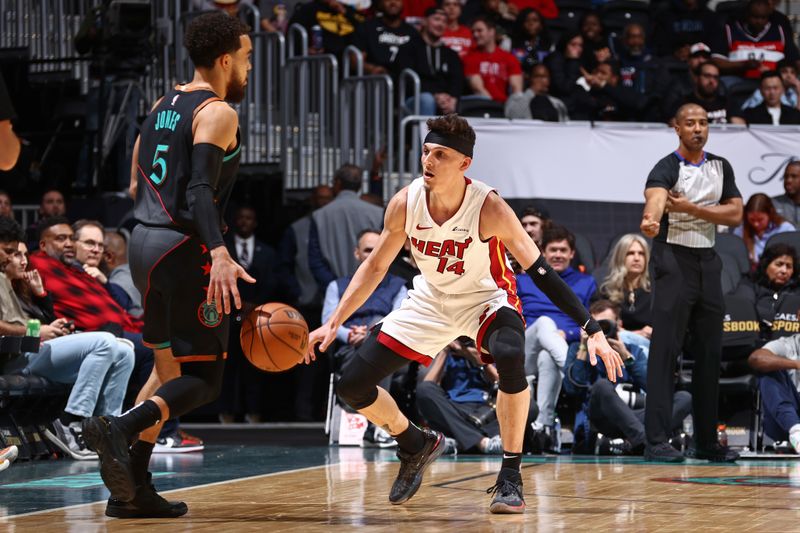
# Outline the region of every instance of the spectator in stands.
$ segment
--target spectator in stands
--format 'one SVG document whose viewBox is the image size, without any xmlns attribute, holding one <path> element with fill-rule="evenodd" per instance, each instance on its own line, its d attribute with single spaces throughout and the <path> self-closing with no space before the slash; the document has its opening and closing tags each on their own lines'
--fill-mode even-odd
<svg viewBox="0 0 800 533">
<path fill-rule="evenodd" d="M 656 54 L 660 56 L 668 55 L 679 46 L 702 41 L 706 36 L 715 35 L 720 31 L 720 22 L 717 15 L 708 8 L 706 0 L 671 0 L 664 9 L 658 12 L 654 22 L 653 43 Z"/>
<path fill-rule="evenodd" d="M 12 202 L 10 195 L 4 190 L 0 190 L 0 217 L 14 218 Z"/>
<path fill-rule="evenodd" d="M 534 66 L 541 63 L 544 59 L 553 49 L 553 45 L 544 23 L 541 13 L 532 8 L 523 8 L 517 16 L 511 38 L 512 47 L 511 52 L 519 60 L 523 73 L 529 73 Z"/>
<path fill-rule="evenodd" d="M 620 74 L 619 86 L 631 89 L 647 101 L 636 105 L 639 109 L 637 119 L 654 121 L 660 119 L 660 108 L 661 102 L 669 85 L 669 77 L 666 71 L 646 47 L 646 37 L 645 28 L 637 23 L 629 23 L 623 30 L 623 35 L 618 47 L 613 52 Z"/>
<path fill-rule="evenodd" d="M 130 375 L 134 365 L 134 354 L 132 345 L 126 341 L 119 341 L 109 333 L 86 333 L 70 334 L 73 326 L 64 318 L 56 318 L 37 270 L 27 271 L 27 259 L 24 252 L 23 234 L 18 224 L 10 218 L 0 218 L 0 263 L 4 272 L 0 276 L 0 332 L 4 335 L 24 335 L 28 318 L 44 319 L 41 328 L 42 343 L 38 353 L 22 353 L 5 364 L 3 371 L 37 375 L 55 382 L 73 385 L 67 404 L 59 418 L 53 421 L 45 431 L 46 437 L 75 460 L 97 459 L 97 455 L 86 448 L 81 435 L 81 420 L 94 415 L 119 415 Z M 28 314 L 20 304 L 24 301 L 28 310 L 34 305 L 42 314 Z"/>
<path fill-rule="evenodd" d="M 785 90 L 781 98 L 781 104 L 795 108 L 800 108 L 800 99 L 797 98 L 800 93 L 800 81 L 797 76 L 797 66 L 784 59 L 778 62 L 777 69 L 781 77 Z M 753 93 L 742 105 L 742 109 L 754 108 L 761 104 L 764 100 L 760 89 L 756 89 Z"/>
<path fill-rule="evenodd" d="M 21 149 L 21 144 L 19 139 L 14 132 L 11 121 L 16 118 L 16 114 L 12 104 L 2 75 L 0 75 L 0 171 L 7 171 L 12 169 L 15 165 Z"/>
<path fill-rule="evenodd" d="M 239 340 L 242 322 L 257 306 L 275 300 L 278 279 L 275 274 L 277 267 L 277 254 L 273 248 L 255 237 L 255 233 L 258 226 L 258 214 L 252 206 L 242 205 L 235 210 L 233 221 L 233 231 L 228 233 L 225 240 L 230 254 L 257 282 L 250 284 L 243 281 L 237 284 L 243 307 L 234 312 L 229 335 L 228 358 L 225 365 L 222 388 L 219 399 L 220 411 L 220 420 L 224 423 L 233 423 L 236 415 L 242 413 L 248 423 L 260 423 L 263 406 L 262 397 L 266 376 L 258 372 L 253 372 L 243 353 Z"/>
<path fill-rule="evenodd" d="M 298 4 L 289 21 L 289 25 L 296 23 L 304 27 L 311 36 L 315 27 L 320 27 L 322 36 L 322 48 L 315 48 L 313 40 L 309 44 L 309 54 L 315 54 L 328 53 L 340 58 L 345 48 L 352 43 L 356 28 L 363 22 L 363 18 L 357 14 L 354 8 L 334 0 L 311 0 L 310 2 Z"/>
<path fill-rule="evenodd" d="M 510 49 L 510 40 L 516 14 L 512 14 L 508 8 L 509 4 L 502 0 L 478 0 L 479 9 L 475 15 L 470 18 L 472 24 L 481 17 L 495 25 L 496 33 L 496 41 L 500 47 L 506 50 Z M 473 38 L 474 36 L 474 27 L 473 29 Z"/>
<path fill-rule="evenodd" d="M 777 311 L 787 297 L 797 294 L 800 289 L 800 271 L 794 267 L 798 264 L 797 252 L 792 246 L 781 243 L 776 243 L 765 249 L 761 257 L 755 272 L 741 279 L 732 295 L 741 297 L 754 304 L 761 324 L 761 338 L 768 339 L 772 334 L 772 325 Z"/>
<path fill-rule="evenodd" d="M 486 17 L 478 17 L 472 24 L 472 30 L 475 43 L 475 48 L 467 54 L 464 60 L 464 73 L 474 96 L 491 99 L 502 104 L 506 101 L 509 95 L 522 92 L 522 76 L 519 62 L 513 55 L 497 46 L 495 23 Z"/>
<path fill-rule="evenodd" d="M 309 232 L 308 255 L 309 266 L 319 287 L 327 287 L 331 281 L 350 274 L 355 271 L 357 264 L 353 251 L 357 244 L 358 234 L 366 228 L 381 228 L 383 220 L 383 209 L 360 200 L 357 194 L 362 185 L 362 169 L 356 165 L 346 164 L 337 170 L 334 176 L 334 200 L 325 206 L 314 211 Z"/>
<path fill-rule="evenodd" d="M 523 11 L 527 9 L 532 9 L 537 11 L 543 17 L 549 19 L 553 19 L 558 17 L 559 11 L 557 4 L 554 0 L 508 0 L 507 5 L 508 12 L 513 16 L 517 16 Z"/>
<path fill-rule="evenodd" d="M 595 320 L 599 321 L 611 345 L 620 355 L 624 362 L 623 377 L 618 379 L 616 386 L 605 377 L 602 365 L 590 366 L 587 356 L 585 338 L 570 346 L 565 371 L 564 389 L 569 394 L 582 398 L 582 408 L 576 416 L 574 453 L 593 453 L 593 449 L 608 453 L 628 455 L 642 455 L 645 446 L 644 403 L 647 384 L 647 356 L 640 347 L 623 341 L 618 337 L 619 325 L 619 308 L 609 300 L 599 300 L 591 305 L 590 312 Z M 685 391 L 676 391 L 673 396 L 672 431 L 677 431 L 681 428 L 683 419 L 692 412 L 691 395 Z M 595 445 L 591 427 L 603 434 L 603 440 Z M 634 390 L 625 390 L 622 384 L 631 384 Z M 609 441 L 620 438 L 624 439 L 619 445 Z"/>
<path fill-rule="evenodd" d="M 697 84 L 697 75 L 699 67 L 710 60 L 711 56 L 710 48 L 704 42 L 697 42 L 688 47 L 688 54 L 684 57 L 683 53 L 684 47 L 675 50 L 672 57 L 663 61 L 669 67 L 669 88 L 664 97 L 664 120 L 671 123 L 677 110 L 680 106 L 680 102 L 694 92 Z"/>
<path fill-rule="evenodd" d="M 362 51 L 364 72 L 369 75 L 382 74 L 389 74 L 396 84 L 401 71 L 406 68 L 415 69 L 416 51 L 424 46 L 418 31 L 412 26 L 404 21 L 402 16 L 403 8 L 403 0 L 380 0 L 381 16 L 365 22 L 357 27 L 353 41 L 354 45 Z"/>
<path fill-rule="evenodd" d="M 758 106 L 741 111 L 739 115 L 733 118 L 735 123 L 780 125 L 791 124 L 800 124 L 800 110 L 782 103 L 782 98 L 785 92 L 783 82 L 779 73 L 773 70 L 762 73 L 759 89 L 764 101 Z"/>
<path fill-rule="evenodd" d="M 727 124 L 738 113 L 730 108 L 727 96 L 720 93 L 720 69 L 715 63 L 709 61 L 701 64 L 696 70 L 696 74 L 693 78 L 694 86 L 693 91 L 682 100 L 676 103 L 670 111 L 670 122 L 674 122 L 675 113 L 683 105 L 689 103 L 695 103 L 707 111 L 709 123 L 720 124 Z"/>
<path fill-rule="evenodd" d="M 404 279 L 388 273 L 369 297 L 338 329 L 336 335 L 338 345 L 333 355 L 336 369 L 341 369 L 356 355 L 356 351 L 366 338 L 371 327 L 381 320 L 392 311 L 399 308 L 408 293 Z M 321 319 L 325 324 L 337 307 L 352 278 L 353 269 L 350 275 L 341 277 L 331 282 L 326 289 Z M 356 246 L 353 253 L 358 265 L 364 262 L 378 244 L 380 231 L 376 229 L 365 229 L 359 233 Z M 383 447 L 395 445 L 394 440 L 384 429 L 372 425 L 365 434 L 365 441 Z M 392 375 L 388 375 L 380 384 L 385 391 L 390 391 Z"/>
<path fill-rule="evenodd" d="M 58 189 L 48 189 L 43 193 L 38 210 L 38 220 L 53 217 L 63 217 L 66 213 L 66 203 L 63 195 Z M 40 231 L 38 221 L 27 226 L 26 231 L 26 239 L 28 247 L 32 252 L 39 248 L 39 235 Z"/>
<path fill-rule="evenodd" d="M 600 17 L 597 13 L 591 11 L 584 14 L 579 23 L 580 34 L 583 40 L 583 47 L 581 57 L 581 63 L 584 68 L 588 70 L 592 70 L 600 63 L 608 62 L 612 57 L 609 41 Z"/>
<path fill-rule="evenodd" d="M 427 9 L 421 28 L 421 35 L 424 45 L 416 49 L 417 56 L 414 67 L 421 79 L 420 110 L 421 115 L 432 115 L 447 114 L 456 112 L 464 83 L 462 63 L 456 52 L 445 46 L 441 38 L 446 24 L 446 17 L 443 10 L 437 7 Z"/>
<path fill-rule="evenodd" d="M 610 253 L 609 271 L 600 287 L 600 294 L 619 308 L 620 325 L 619 336 L 623 342 L 643 347 L 646 356 L 649 349 L 649 342 L 652 332 L 652 297 L 649 268 L 650 252 L 647 241 L 640 234 L 632 233 L 621 236 Z"/>
<path fill-rule="evenodd" d="M 133 307 L 132 299 L 122 287 L 110 281 L 108 277 L 100 268 L 105 248 L 105 230 L 100 222 L 83 219 L 76 222 L 72 227 L 75 238 L 75 262 L 72 266 L 81 269 L 106 289 L 119 306 L 127 311 Z"/>
<path fill-rule="evenodd" d="M 472 32 L 470 28 L 460 23 L 460 19 L 462 12 L 462 5 L 460 0 L 442 0 L 441 7 L 445 13 L 447 21 L 445 30 L 442 36 L 442 42 L 448 47 L 456 52 L 462 61 L 466 55 L 473 47 L 473 41 Z"/>
<path fill-rule="evenodd" d="M 744 15 L 741 19 L 728 21 L 724 26 L 717 39 L 712 45 L 713 59 L 718 65 L 723 75 L 729 77 L 722 80 L 728 87 L 744 79 L 752 80 L 754 85 L 763 72 L 775 69 L 778 62 L 784 59 L 794 62 L 800 59 L 800 55 L 791 35 L 782 25 L 770 23 L 770 16 L 773 10 L 769 0 L 749 0 Z"/>
<path fill-rule="evenodd" d="M 574 94 L 581 89 L 576 83 L 582 75 L 582 58 L 584 47 L 584 40 L 580 33 L 575 31 L 565 33 L 560 40 L 554 52 L 545 59 L 545 64 L 549 67 L 551 78 L 551 91 L 553 95 L 563 100 L 570 109 L 572 103 L 571 100 Z"/>
<path fill-rule="evenodd" d="M 769 238 L 776 234 L 795 230 L 794 226 L 782 218 L 777 212 L 770 198 L 762 193 L 756 193 L 750 197 L 744 209 L 744 217 L 742 225 L 735 229 L 733 233 L 743 239 L 748 250 L 751 265 L 755 266 L 759 263 L 759 259 Z"/>
<path fill-rule="evenodd" d="M 794 335 L 773 340 L 751 354 L 747 362 L 759 375 L 759 386 L 761 394 L 764 433 L 776 442 L 789 441 L 795 453 L 800 454 L 800 395 L 797 390 L 800 385 L 800 335 Z"/>
<path fill-rule="evenodd" d="M 580 88 L 573 94 L 571 107 L 569 111 L 571 119 L 580 120 L 626 121 L 638 120 L 642 115 L 650 99 L 623 85 L 618 68 L 610 63 L 601 63 L 590 73 L 584 72 L 582 77 L 577 80 L 576 85 Z"/>
<path fill-rule="evenodd" d="M 484 454 L 501 454 L 503 450 L 495 408 L 495 394 L 498 377 L 494 364 L 487 365 L 483 363 L 471 339 L 463 337 L 454 341 L 434 359 L 433 363 L 416 389 L 417 408 L 430 427 L 445 434 L 447 438 L 453 439 L 457 450 L 463 452 L 476 452 Z M 535 420 L 538 411 L 535 402 L 531 402 L 527 428 Z"/>
<path fill-rule="evenodd" d="M 523 312 L 527 326 L 525 343 L 526 357 L 525 369 L 528 376 L 538 372 L 537 403 L 540 411 L 534 426 L 535 431 L 545 436 L 545 449 L 558 449 L 558 436 L 554 431 L 555 408 L 562 381 L 562 374 L 567 354 L 568 344 L 580 340 L 580 326 L 558 308 L 540 290 L 525 272 L 516 275 L 518 294 L 522 303 Z M 592 277 L 574 270 L 570 265 L 575 253 L 575 236 L 563 227 L 553 226 L 544 232 L 542 240 L 542 252 L 545 259 L 586 306 L 597 291 L 597 285 Z"/>
<path fill-rule="evenodd" d="M 110 232 L 105 232 L 104 242 L 105 248 L 103 255 L 103 264 L 109 284 L 113 284 L 121 288 L 131 301 L 131 305 L 126 309 L 128 313 L 137 318 L 143 315 L 141 295 L 133 282 L 128 262 L 127 241 L 119 232 Z"/>
<path fill-rule="evenodd" d="M 552 225 L 552 221 L 548 214 L 541 210 L 533 206 L 527 206 L 522 212 L 520 216 L 520 222 L 527 233 L 540 249 L 542 249 L 542 239 L 544 234 Z"/>
<path fill-rule="evenodd" d="M 566 105 L 563 101 L 549 94 L 551 80 L 549 71 L 546 65 L 539 63 L 532 66 L 529 78 L 529 87 L 522 93 L 511 95 L 505 103 L 505 114 L 506 118 L 529 119 L 535 119 L 553 122 L 564 122 L 569 119 Z"/>
<path fill-rule="evenodd" d="M 792 160 L 787 163 L 784 172 L 783 179 L 783 183 L 785 194 L 773 198 L 773 204 L 778 214 L 797 228 L 800 227 L 800 160 Z"/>
</svg>

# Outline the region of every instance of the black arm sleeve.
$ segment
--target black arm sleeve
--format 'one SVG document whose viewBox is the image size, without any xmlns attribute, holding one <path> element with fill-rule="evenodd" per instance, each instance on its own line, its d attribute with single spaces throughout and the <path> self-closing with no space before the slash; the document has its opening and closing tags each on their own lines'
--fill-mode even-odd
<svg viewBox="0 0 800 533">
<path fill-rule="evenodd" d="M 572 290 L 545 260 L 541 254 L 531 267 L 526 271 L 539 289 L 558 307 L 573 320 L 590 336 L 602 330 L 598 323 L 593 319 L 582 303 Z"/>
<path fill-rule="evenodd" d="M 732 198 L 740 198 L 741 194 L 736 185 L 734 172 L 732 167 L 726 159 L 722 159 L 723 173 L 723 188 L 721 196 L 721 200 Z"/>
<path fill-rule="evenodd" d="M 215 186 L 219 179 L 225 153 L 222 148 L 208 143 L 201 143 L 194 145 L 192 152 L 192 177 L 188 184 L 186 193 L 187 205 L 200 238 L 206 245 L 209 250 L 224 245 L 220 224 L 220 215 L 214 200 Z"/>
<path fill-rule="evenodd" d="M 670 154 L 659 161 L 653 168 L 648 176 L 645 188 L 662 188 L 670 190 L 674 187 L 678 180 L 679 170 L 678 159 L 674 154 Z"/>
</svg>

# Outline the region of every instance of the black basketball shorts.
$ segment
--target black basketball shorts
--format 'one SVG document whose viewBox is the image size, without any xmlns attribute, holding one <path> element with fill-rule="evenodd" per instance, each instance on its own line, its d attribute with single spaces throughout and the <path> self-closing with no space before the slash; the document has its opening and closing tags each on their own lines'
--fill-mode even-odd
<svg viewBox="0 0 800 533">
<path fill-rule="evenodd" d="M 142 295 L 144 314 L 143 343 L 154 349 L 171 348 L 174 357 L 181 362 L 213 361 L 227 356 L 230 321 L 230 316 L 216 312 L 215 305 L 206 305 L 206 295 L 210 277 L 211 257 L 205 245 L 197 238 L 166 228 L 151 227 L 140 224 L 133 229 L 129 249 L 129 263 L 134 283 Z"/>
</svg>

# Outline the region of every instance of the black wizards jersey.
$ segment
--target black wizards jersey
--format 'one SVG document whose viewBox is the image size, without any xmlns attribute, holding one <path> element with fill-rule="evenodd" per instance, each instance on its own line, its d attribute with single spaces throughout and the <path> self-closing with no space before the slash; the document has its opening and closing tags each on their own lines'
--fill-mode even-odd
<svg viewBox="0 0 800 533">
<path fill-rule="evenodd" d="M 138 184 L 133 216 L 140 222 L 149 226 L 169 227 L 188 234 L 196 233 L 194 221 L 187 205 L 186 192 L 192 173 L 193 132 L 192 127 L 194 117 L 205 105 L 222 100 L 209 90 L 181 91 L 176 89 L 166 94 L 142 124 L 139 145 L 137 175 Z M 216 183 L 211 183 L 220 219 L 234 184 L 240 160 L 240 138 L 237 130 L 237 146 L 232 152 L 225 155 L 223 165 Z"/>
</svg>

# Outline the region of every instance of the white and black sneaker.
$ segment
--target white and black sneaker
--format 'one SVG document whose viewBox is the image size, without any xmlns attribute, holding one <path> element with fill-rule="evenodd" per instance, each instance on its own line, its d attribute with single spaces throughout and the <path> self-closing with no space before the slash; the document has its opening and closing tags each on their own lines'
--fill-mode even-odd
<svg viewBox="0 0 800 533">
<path fill-rule="evenodd" d="M 361 446 L 363 448 L 390 448 L 398 446 L 396 440 L 387 432 L 378 426 L 369 425 L 373 427 L 368 427 L 364 435 Z"/>
<path fill-rule="evenodd" d="M 70 457 L 75 460 L 98 460 L 98 455 L 89 449 L 84 440 L 81 422 L 72 422 L 66 427 L 58 418 L 46 427 L 44 433 L 47 439 L 54 444 Z"/>
<path fill-rule="evenodd" d="M 161 437 L 157 438 L 153 451 L 154 454 L 167 454 L 180 453 L 199 452 L 204 450 L 204 444 L 202 440 L 191 436 L 180 430 L 174 434 L 166 437 Z"/>
</svg>

